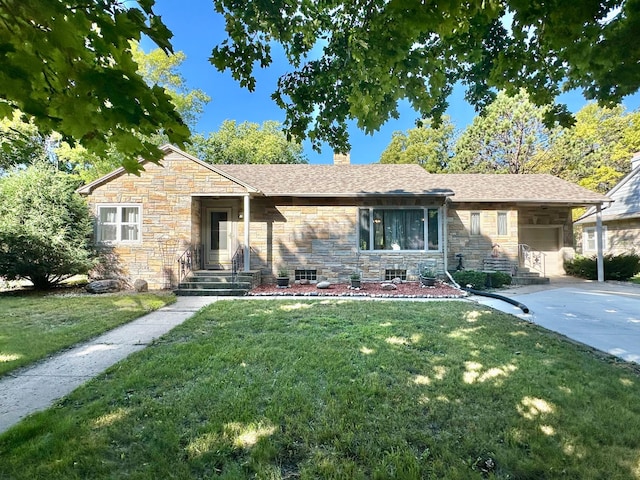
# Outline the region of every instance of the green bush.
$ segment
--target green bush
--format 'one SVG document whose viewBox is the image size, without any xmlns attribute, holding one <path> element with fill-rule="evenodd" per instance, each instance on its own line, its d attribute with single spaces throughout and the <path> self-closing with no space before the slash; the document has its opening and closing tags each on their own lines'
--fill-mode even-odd
<svg viewBox="0 0 640 480">
<path fill-rule="evenodd" d="M 497 271 L 491 274 L 491 283 L 494 288 L 498 288 L 502 287 L 506 285 L 511 285 L 512 281 L 512 276 L 504 272 Z"/>
<path fill-rule="evenodd" d="M 453 277 L 456 282 L 463 287 L 471 286 L 469 287 L 476 290 L 483 290 L 487 288 L 487 273 L 473 270 L 460 270 L 462 271 L 457 271 L 452 274 Z M 508 274 L 503 272 L 495 272 L 491 274 L 491 288 L 499 288 L 505 285 L 510 285 L 512 281 L 512 277 Z"/>
<path fill-rule="evenodd" d="M 603 256 L 604 280 L 628 280 L 640 272 L 640 256 L 636 254 L 608 255 Z M 575 258 L 564 262 L 564 266 L 565 272 L 569 275 L 593 280 L 597 280 L 597 260 L 595 256 L 590 257 L 576 256 Z"/>
<path fill-rule="evenodd" d="M 47 164 L 37 164 L 22 170 L 16 170 L 0 180 L 0 275 L 8 280 L 21 279 L 30 280 L 36 289 L 46 289 L 73 275 L 86 273 L 93 265 L 93 254 L 89 243 L 93 228 L 91 214 L 85 202 L 75 191 L 76 184 L 69 175 L 57 171 Z"/>
</svg>

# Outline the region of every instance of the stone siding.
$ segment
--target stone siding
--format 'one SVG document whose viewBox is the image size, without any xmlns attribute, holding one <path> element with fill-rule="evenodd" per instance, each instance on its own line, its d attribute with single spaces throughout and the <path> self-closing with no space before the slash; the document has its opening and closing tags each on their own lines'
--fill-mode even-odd
<svg viewBox="0 0 640 480">
<path fill-rule="evenodd" d="M 92 211 L 96 214 L 98 205 L 132 203 L 142 205 L 141 243 L 106 245 L 102 247 L 111 253 L 112 264 L 104 276 L 118 276 L 131 285 L 137 279 L 147 280 L 151 289 L 169 288 L 177 283 L 177 258 L 192 244 L 199 244 L 201 236 L 201 202 L 195 195 L 245 194 L 246 189 L 201 165 L 176 153 L 171 153 L 162 160 L 162 166 L 151 163 L 144 163 L 145 171 L 139 176 L 124 173 L 95 188 L 87 198 Z"/>
<path fill-rule="evenodd" d="M 610 221 L 606 223 L 607 229 L 607 244 L 608 248 L 607 253 L 618 255 L 632 253 L 640 254 L 640 218 L 618 221 Z"/>
<path fill-rule="evenodd" d="M 483 259 L 491 256 L 495 249 L 499 256 L 508 258 L 517 264 L 518 258 L 518 232 L 519 212 L 511 205 L 495 204 L 489 210 L 486 204 L 462 204 L 464 205 L 449 206 L 447 218 L 448 244 L 448 261 L 450 270 L 454 270 L 458 264 L 458 260 L 455 255 L 461 253 L 463 257 L 463 264 L 466 269 L 483 270 Z M 470 235 L 471 221 L 471 215 L 477 211 L 480 215 L 480 235 Z M 498 235 L 498 212 L 505 212 L 507 216 L 507 235 Z"/>
<path fill-rule="evenodd" d="M 318 279 L 345 282 L 354 271 L 360 271 L 364 281 L 383 281 L 386 269 L 405 269 L 409 279 L 417 279 L 418 267 L 428 259 L 434 259 L 440 271 L 444 269 L 442 252 L 397 252 L 389 250 L 371 251 L 359 251 L 357 247 L 358 235 L 358 208 L 373 206 L 416 206 L 420 203 L 397 198 L 372 201 L 332 199 L 313 200 L 301 198 L 294 199 L 286 198 L 269 199 L 257 198 L 251 200 L 251 226 L 250 241 L 252 249 L 251 269 L 260 269 L 266 282 L 273 282 L 275 273 L 282 268 L 287 269 L 292 277 L 295 269 L 311 269 L 317 271 Z"/>
</svg>

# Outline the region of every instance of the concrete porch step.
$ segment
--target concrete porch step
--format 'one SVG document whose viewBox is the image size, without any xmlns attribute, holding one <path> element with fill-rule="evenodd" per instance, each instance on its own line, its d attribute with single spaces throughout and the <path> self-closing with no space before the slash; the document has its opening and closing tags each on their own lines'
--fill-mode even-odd
<svg viewBox="0 0 640 480">
<path fill-rule="evenodd" d="M 518 274 L 512 278 L 512 285 L 536 285 L 549 284 L 551 280 L 547 277 L 542 277 L 538 274 L 534 275 L 522 275 Z"/>
<path fill-rule="evenodd" d="M 177 296 L 244 296 L 250 291 L 254 282 L 254 277 L 253 272 L 239 272 L 234 275 L 232 271 L 216 270 L 201 270 L 192 272 L 183 282 L 182 281 L 174 291 Z"/>
</svg>

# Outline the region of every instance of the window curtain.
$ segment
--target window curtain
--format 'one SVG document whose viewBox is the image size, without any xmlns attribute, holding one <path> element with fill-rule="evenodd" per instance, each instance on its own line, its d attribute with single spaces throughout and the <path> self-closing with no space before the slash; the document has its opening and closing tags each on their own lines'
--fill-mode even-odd
<svg viewBox="0 0 640 480">
<path fill-rule="evenodd" d="M 409 210 L 379 210 L 374 212 L 374 224 L 375 236 L 374 243 L 376 249 L 393 250 L 418 250 L 424 248 L 424 225 L 423 210 L 419 209 L 411 209 Z"/>
</svg>

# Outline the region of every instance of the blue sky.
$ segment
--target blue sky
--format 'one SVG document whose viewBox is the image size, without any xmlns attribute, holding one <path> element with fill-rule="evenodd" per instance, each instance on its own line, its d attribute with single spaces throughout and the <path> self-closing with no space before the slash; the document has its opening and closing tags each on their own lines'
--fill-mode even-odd
<svg viewBox="0 0 640 480">
<path fill-rule="evenodd" d="M 275 90 L 278 77 L 288 71 L 285 59 L 281 56 L 274 56 L 275 63 L 267 70 L 256 70 L 257 85 L 254 92 L 241 88 L 229 72 L 219 73 L 208 61 L 213 47 L 223 41 L 226 37 L 223 18 L 214 11 L 212 0 L 189 0 L 180 2 L 173 0 L 156 0 L 155 10 L 174 34 L 172 41 L 175 50 L 183 51 L 187 57 L 181 70 L 189 88 L 202 89 L 212 98 L 195 130 L 204 133 L 217 130 L 225 119 L 261 123 L 267 120 L 284 121 L 284 112 L 277 107 L 270 97 Z M 388 121 L 375 135 L 366 135 L 354 125 L 349 129 L 351 145 L 351 163 L 372 163 L 378 161 L 380 155 L 389 143 L 393 132 L 398 130 L 405 131 L 415 126 L 415 121 L 419 116 L 405 103 L 400 105 L 400 119 Z M 463 100 L 463 89 L 456 89 L 449 101 L 450 106 L 447 112 L 458 129 L 462 130 L 470 123 L 475 115 L 473 108 Z M 305 153 L 312 164 L 332 163 L 333 151 L 325 145 L 320 153 L 313 151 L 309 144 L 305 143 Z M 563 95 L 562 100 L 567 103 L 571 111 L 577 112 L 586 102 L 578 92 Z M 640 94 L 635 94 L 623 102 L 630 111 L 640 108 Z M 147 51 L 155 45 L 144 41 L 141 46 Z"/>
</svg>

